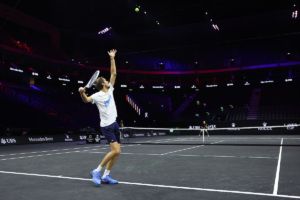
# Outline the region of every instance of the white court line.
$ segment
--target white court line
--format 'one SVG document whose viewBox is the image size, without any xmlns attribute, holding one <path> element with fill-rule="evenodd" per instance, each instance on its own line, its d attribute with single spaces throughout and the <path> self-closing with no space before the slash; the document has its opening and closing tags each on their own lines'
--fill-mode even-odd
<svg viewBox="0 0 300 200">
<path fill-rule="evenodd" d="M 95 145 L 86 147 L 78 147 L 74 148 L 60 149 L 48 150 L 40 151 L 28 152 L 16 153 L 1 155 L 0 156 L 14 156 L 19 155 L 34 154 L 45 153 L 61 151 L 77 150 L 80 149 L 88 149 L 98 147 L 100 148 L 96 150 L 103 149 L 108 149 L 109 147 L 109 145 L 105 145 L 105 147 L 103 147 L 99 146 L 102 144 L 98 144 L 100 145 Z M 131 145 L 121 145 L 122 148 L 125 147 L 137 146 L 141 144 L 133 144 Z"/>
<path fill-rule="evenodd" d="M 233 137 L 222 137 L 213 135 L 209 137 L 212 139 L 216 139 L 229 140 L 249 140 L 253 139 L 258 140 L 277 140 L 282 138 L 282 137 L 241 137 L 237 136 Z M 200 138 L 198 137 L 193 137 L 195 138 L 188 137 L 184 138 L 178 137 L 174 138 L 170 138 L 160 139 L 156 139 L 144 141 L 142 142 L 161 142 L 166 141 L 164 142 L 177 141 L 182 141 L 197 140 Z M 290 137 L 292 138 L 287 137 L 283 137 L 284 138 L 282 139 L 287 139 L 300 140 L 300 137 Z"/>
<path fill-rule="evenodd" d="M 273 157 L 261 156 L 240 156 L 224 155 L 194 155 L 178 154 L 174 154 L 171 156 L 181 156 L 186 157 L 184 156 L 189 157 L 197 157 L 214 158 L 232 158 L 249 159 L 277 159 L 277 157 Z"/>
<path fill-rule="evenodd" d="M 148 153 L 123 153 L 122 151 L 121 156 L 122 154 L 127 155 L 143 155 L 156 156 L 161 156 L 161 154 L 156 154 L 152 153 L 146 154 Z M 93 152 L 88 152 L 91 153 Z"/>
<path fill-rule="evenodd" d="M 94 151 L 100 149 L 87 149 L 85 150 L 80 150 L 82 151 L 76 150 L 78 151 L 61 152 L 48 154 L 41 154 L 28 156 L 14 157 L 10 158 L 6 158 L 0 159 L 0 161 L 12 160 L 30 158 L 47 156 L 58 155 L 74 153 L 84 153 L 103 154 L 107 153 L 108 152 L 104 152 Z M 278 159 L 274 157 L 252 156 L 239 156 L 221 155 L 196 155 L 178 154 L 174 154 L 169 156 L 195 157 L 199 157 L 224 158 L 235 158 L 262 159 Z M 159 156 L 170 155 L 168 154 L 163 154 L 145 153 L 127 153 L 123 152 L 120 154 L 127 155 L 136 155 L 155 156 Z M 92 150 L 94 150 L 93 152 L 89 152 Z"/>
<path fill-rule="evenodd" d="M 196 140 L 200 139 L 198 137 L 190 138 L 192 137 L 184 138 L 177 137 L 175 138 L 170 138 L 160 139 L 156 139 L 144 141 L 142 142 L 154 142 L 152 143 L 166 142 L 181 141 Z"/>
<path fill-rule="evenodd" d="M 183 151 L 197 148 L 205 146 L 203 145 L 198 145 L 200 146 L 196 146 L 188 148 L 178 150 L 165 153 L 161 154 L 162 156 L 167 155 L 173 153 L 179 152 Z"/>
<path fill-rule="evenodd" d="M 172 139 L 171 138 L 167 139 L 162 139 L 156 140 L 158 139 L 152 140 L 142 141 L 145 142 L 151 142 L 155 143 L 164 142 L 170 142 L 176 140 L 176 138 L 174 139 L 173 137 Z"/>
<path fill-rule="evenodd" d="M 192 147 L 178 150 L 165 153 L 161 154 L 161 155 L 165 156 L 163 155 L 168 155 L 169 154 L 183 151 L 197 148 L 205 146 L 206 145 L 199 145 Z M 219 143 L 224 141 L 225 140 L 220 140 L 222 141 L 218 141 L 210 144 L 214 144 Z"/>
<path fill-rule="evenodd" d="M 46 154 L 42 154 L 27 156 L 16 157 L 6 158 L 0 159 L 0 161 L 12 160 L 21 159 L 29 158 L 40 157 L 46 156 L 59 155 L 64 154 L 77 153 L 81 151 L 71 151 L 69 152 L 62 152 L 56 153 Z M 87 150 L 82 150 L 85 151 L 89 151 Z"/>
<path fill-rule="evenodd" d="M 162 156 L 162 154 L 148 153 L 130 153 L 128 152 L 124 153 L 126 152 L 121 152 L 121 155 L 136 155 L 151 156 Z M 95 151 L 93 152 L 88 152 L 86 153 L 99 154 L 103 154 L 108 152 L 99 152 Z"/>
<path fill-rule="evenodd" d="M 277 195 L 278 189 L 279 178 L 280 168 L 281 160 L 282 150 L 283 138 L 281 138 L 281 142 L 279 152 L 277 167 L 275 179 L 274 184 L 273 194 L 276 195 Z"/>
<path fill-rule="evenodd" d="M 241 156 L 223 155 L 205 155 L 183 154 L 167 154 L 170 156 L 177 157 L 175 156 L 182 157 L 196 157 L 213 158 L 232 158 L 249 159 L 277 159 L 277 157 L 273 157 L 255 156 Z M 128 153 L 130 152 L 123 153 L 122 151 L 121 155 L 134 155 L 151 156 L 163 156 L 163 154 L 147 153 Z M 90 152 L 92 151 L 86 153 L 99 154 L 103 154 L 108 152 L 102 152 L 96 151 Z M 83 153 L 83 151 L 78 152 L 81 153 Z"/>
<path fill-rule="evenodd" d="M 14 153 L 2 155 L 0 156 L 8 156 L 23 155 L 30 154 L 45 153 L 51 152 L 62 151 L 66 151 L 79 149 L 86 148 L 94 148 L 98 146 L 94 145 L 93 146 L 85 147 L 70 148 L 64 149 L 58 149 L 50 150 L 38 151 L 30 152 Z M 101 148 L 105 148 L 107 147 L 103 147 Z"/>
<path fill-rule="evenodd" d="M 251 139 L 258 140 L 277 140 L 282 138 L 283 139 L 287 139 L 300 140 L 300 138 L 296 137 L 291 138 L 279 137 L 268 137 L 270 138 L 266 137 L 237 137 L 239 136 L 235 137 L 224 137 L 212 136 L 211 135 L 212 139 L 217 139 L 232 140 L 250 140 L 251 142 Z"/>
<path fill-rule="evenodd" d="M 37 157 L 50 156 L 55 155 L 68 154 L 73 153 L 86 152 L 91 150 L 88 149 L 83 150 L 79 151 L 80 150 L 72 151 L 64 151 L 56 153 L 45 154 L 41 154 L 28 156 L 12 157 L 8 158 L 4 158 L 0 159 L 0 161 L 12 160 L 21 159 Z M 126 147 L 137 146 L 141 144 L 137 144 L 135 145 L 130 145 L 122 146 L 123 148 Z M 99 148 L 102 150 L 107 149 L 107 147 L 103 147 L 105 148 Z M 52 152 L 50 151 L 40 151 L 43 152 Z M 100 150 L 98 149 L 91 149 L 94 150 Z M 38 152 L 33 152 L 36 153 L 40 153 Z M 91 146 L 90 148 L 92 148 Z M 77 147 L 76 149 L 78 149 Z M 65 148 L 64 150 L 66 150 Z M 19 153 L 18 155 L 20 155 Z"/>
<path fill-rule="evenodd" d="M 119 184 L 129 185 L 142 186 L 160 188 L 161 188 L 184 190 L 204 191 L 207 192 L 226 193 L 235 194 L 249 195 L 258 196 L 265 196 L 276 197 L 294 199 L 300 199 L 300 196 L 288 195 L 272 194 L 268 193 L 252 192 L 243 191 L 231 190 L 211 189 L 207 188 L 189 187 L 177 186 L 168 185 L 152 184 L 144 183 L 130 182 L 126 182 L 120 181 Z M 51 178 L 63 179 L 72 180 L 91 181 L 91 179 L 75 177 L 70 177 L 59 175 L 49 175 L 45 174 L 27 173 L 17 172 L 5 171 L 0 171 L 0 173 L 5 174 L 23 175 L 28 176 L 44 177 Z"/>
</svg>

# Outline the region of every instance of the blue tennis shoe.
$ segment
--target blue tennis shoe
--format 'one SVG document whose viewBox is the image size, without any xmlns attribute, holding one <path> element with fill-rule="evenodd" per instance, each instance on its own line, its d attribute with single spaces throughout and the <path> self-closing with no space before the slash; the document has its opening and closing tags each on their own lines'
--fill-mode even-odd
<svg viewBox="0 0 300 200">
<path fill-rule="evenodd" d="M 90 174 L 92 178 L 93 183 L 97 186 L 100 186 L 101 184 L 101 173 L 98 171 L 94 170 L 90 172 Z"/>
<path fill-rule="evenodd" d="M 106 184 L 118 184 L 118 181 L 112 178 L 108 175 L 107 176 L 102 178 L 102 182 Z"/>
</svg>

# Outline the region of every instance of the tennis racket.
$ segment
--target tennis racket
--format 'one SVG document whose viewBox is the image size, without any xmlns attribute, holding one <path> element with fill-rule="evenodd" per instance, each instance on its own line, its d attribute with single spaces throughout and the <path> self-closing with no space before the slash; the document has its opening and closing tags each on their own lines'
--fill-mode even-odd
<svg viewBox="0 0 300 200">
<path fill-rule="evenodd" d="M 100 73 L 100 72 L 98 69 L 92 76 L 88 82 L 85 86 L 85 88 L 89 88 L 92 87 L 92 86 L 97 79 Z"/>
</svg>

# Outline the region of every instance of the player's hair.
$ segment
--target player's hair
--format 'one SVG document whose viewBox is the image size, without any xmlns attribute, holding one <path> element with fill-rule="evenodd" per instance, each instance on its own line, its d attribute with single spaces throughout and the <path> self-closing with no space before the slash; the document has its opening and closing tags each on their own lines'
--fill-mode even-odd
<svg viewBox="0 0 300 200">
<path fill-rule="evenodd" d="M 97 78 L 97 80 L 95 82 L 95 88 L 99 90 L 102 90 L 103 89 L 104 79 L 103 77 L 101 77 Z"/>
</svg>

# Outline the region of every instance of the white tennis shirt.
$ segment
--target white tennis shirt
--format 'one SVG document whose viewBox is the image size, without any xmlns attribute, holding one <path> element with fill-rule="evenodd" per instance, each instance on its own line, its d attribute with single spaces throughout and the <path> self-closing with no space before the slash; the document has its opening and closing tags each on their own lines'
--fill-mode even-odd
<svg viewBox="0 0 300 200">
<path fill-rule="evenodd" d="M 116 121 L 117 115 L 117 111 L 113 94 L 114 89 L 111 85 L 107 92 L 100 91 L 91 95 L 92 100 L 92 104 L 96 104 L 97 107 L 99 111 L 100 117 L 100 126 L 103 127 L 110 125 Z"/>
</svg>

